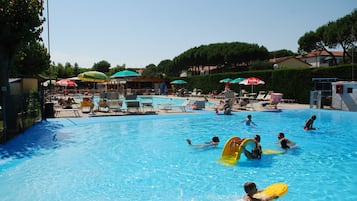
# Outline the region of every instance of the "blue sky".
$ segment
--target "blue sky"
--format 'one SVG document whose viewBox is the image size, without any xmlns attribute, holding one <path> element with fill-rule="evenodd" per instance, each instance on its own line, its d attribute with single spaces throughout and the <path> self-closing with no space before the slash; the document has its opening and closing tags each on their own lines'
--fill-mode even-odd
<svg viewBox="0 0 357 201">
<path fill-rule="evenodd" d="M 305 33 L 344 16 L 350 13 L 357 8 L 357 0 L 302 0 L 296 1 L 288 0 L 223 0 L 219 1 L 209 0 L 100 0 L 49 0 L 49 24 L 51 61 L 64 64 L 69 61 L 73 66 L 76 61 L 80 67 L 91 68 L 93 64 L 102 60 L 106 60 L 113 66 L 125 64 L 127 68 L 142 68 L 149 64 L 158 64 L 161 60 L 172 59 L 188 49 L 205 44 L 225 42 L 242 42 L 253 43 L 264 46 L 270 51 L 286 49 L 296 52 L 298 47 L 297 41 Z M 44 43 L 48 47 L 47 22 L 45 22 L 43 35 Z"/>
</svg>

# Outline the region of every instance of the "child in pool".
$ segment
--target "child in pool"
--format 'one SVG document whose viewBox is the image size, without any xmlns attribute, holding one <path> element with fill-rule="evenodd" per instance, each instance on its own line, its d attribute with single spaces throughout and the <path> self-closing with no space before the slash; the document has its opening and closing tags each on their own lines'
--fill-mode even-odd
<svg viewBox="0 0 357 201">
<path fill-rule="evenodd" d="M 248 126 L 250 126 L 255 125 L 253 126 L 257 125 L 252 121 L 252 117 L 249 113 L 249 116 L 248 114 L 246 119 L 241 121 L 242 122 L 246 122 L 244 123 Z"/>
<path fill-rule="evenodd" d="M 281 147 L 282 148 L 286 150 L 292 148 L 296 146 L 296 144 L 290 140 L 286 138 L 285 137 L 284 133 L 280 133 L 282 132 L 278 133 L 278 137 L 279 143 Z"/>
<path fill-rule="evenodd" d="M 261 190 L 258 190 L 255 183 L 253 182 L 246 182 L 244 185 L 244 189 L 246 193 L 243 198 L 244 201 L 268 201 L 272 200 L 277 199 L 280 197 L 278 196 L 273 196 L 262 198 L 263 199 L 254 198 L 253 195 L 259 192 L 261 192 Z"/>
<path fill-rule="evenodd" d="M 312 117 L 306 121 L 304 128 L 306 130 L 315 130 L 317 129 L 313 127 L 313 124 L 316 119 L 316 115 L 312 115 Z"/>
<path fill-rule="evenodd" d="M 219 141 L 219 137 L 215 136 L 214 136 L 210 142 L 207 142 L 203 144 L 199 144 L 193 145 L 191 142 L 191 140 L 187 138 L 186 140 L 188 144 L 196 147 L 197 148 L 203 148 L 210 147 L 214 146 L 213 147 L 217 146 L 220 140 Z"/>
</svg>

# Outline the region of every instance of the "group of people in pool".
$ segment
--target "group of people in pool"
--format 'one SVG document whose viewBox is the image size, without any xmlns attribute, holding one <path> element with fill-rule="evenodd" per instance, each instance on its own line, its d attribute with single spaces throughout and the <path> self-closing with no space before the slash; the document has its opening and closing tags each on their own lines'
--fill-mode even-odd
<svg viewBox="0 0 357 201">
<path fill-rule="evenodd" d="M 274 196 L 266 197 L 262 199 L 254 198 L 254 194 L 261 192 L 257 188 L 255 182 L 246 182 L 244 185 L 244 189 L 246 193 L 243 197 L 243 201 L 267 201 L 274 200 L 280 197 L 275 195 Z M 262 154 L 262 148 L 260 144 L 261 138 L 258 134 L 254 136 L 255 147 L 250 151 L 243 147 L 245 156 L 249 159 L 260 159 Z M 279 132 L 277 138 L 281 148 L 287 150 L 296 146 L 294 142 L 285 137 L 285 133 Z M 190 139 L 186 139 L 187 143 L 198 148 L 212 147 L 217 146 L 220 141 L 218 136 L 214 136 L 211 141 L 206 143 L 202 144 L 193 145 Z M 304 128 L 306 130 L 317 130 L 313 126 L 314 121 L 316 120 L 316 116 L 312 114 L 312 117 L 308 119 L 305 123 Z M 246 119 L 242 120 L 247 126 L 257 126 L 252 120 L 252 116 L 248 115 Z"/>
<path fill-rule="evenodd" d="M 244 149 L 244 153 L 248 159 L 260 159 L 262 154 L 262 148 L 260 144 L 261 138 L 258 134 L 254 136 L 254 141 L 256 145 L 253 149 L 249 151 L 244 146 L 243 149 Z M 292 141 L 285 137 L 285 134 L 279 131 L 278 136 L 278 144 L 279 142 L 281 148 L 285 150 L 287 150 L 296 146 L 296 144 Z M 190 139 L 186 139 L 187 143 L 198 148 L 214 147 L 218 145 L 219 141 L 220 143 L 219 137 L 215 136 L 214 136 L 210 142 L 207 142 L 203 144 L 195 144 L 197 145 L 192 144 L 192 143 Z M 312 115 L 312 117 L 308 119 L 305 123 L 304 128 L 306 130 L 315 130 L 317 129 L 313 127 L 313 124 L 316 119 L 316 115 Z M 245 119 L 240 122 L 244 122 L 247 126 L 256 126 L 256 125 L 252 120 L 252 116 L 249 114 L 246 119 Z"/>
</svg>

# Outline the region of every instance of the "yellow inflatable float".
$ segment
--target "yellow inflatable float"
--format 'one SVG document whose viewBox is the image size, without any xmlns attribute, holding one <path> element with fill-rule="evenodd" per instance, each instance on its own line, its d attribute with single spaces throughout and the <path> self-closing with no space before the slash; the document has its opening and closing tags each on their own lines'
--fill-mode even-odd
<svg viewBox="0 0 357 201">
<path fill-rule="evenodd" d="M 267 187 L 262 191 L 253 195 L 254 198 L 261 199 L 265 197 L 275 196 L 279 196 L 280 197 L 287 193 L 288 191 L 288 185 L 284 183 L 275 183 L 273 184 L 272 184 Z"/>
<path fill-rule="evenodd" d="M 254 146 L 255 148 L 255 143 L 253 139 L 249 138 L 246 138 L 242 139 L 236 136 L 232 137 L 225 143 L 225 144 L 224 148 L 222 152 L 221 158 L 218 160 L 222 163 L 226 165 L 235 165 L 240 158 L 240 156 L 244 149 L 243 147 L 248 146 Z"/>
<path fill-rule="evenodd" d="M 223 164 L 229 166 L 236 165 L 244 149 L 243 147 L 250 147 L 251 149 L 247 148 L 247 150 L 250 150 L 255 147 L 256 145 L 254 140 L 250 138 L 244 138 L 242 139 L 236 136 L 235 136 L 228 139 L 223 148 L 221 157 L 218 161 Z M 285 152 L 274 150 L 263 150 L 263 154 L 281 154 Z"/>
</svg>

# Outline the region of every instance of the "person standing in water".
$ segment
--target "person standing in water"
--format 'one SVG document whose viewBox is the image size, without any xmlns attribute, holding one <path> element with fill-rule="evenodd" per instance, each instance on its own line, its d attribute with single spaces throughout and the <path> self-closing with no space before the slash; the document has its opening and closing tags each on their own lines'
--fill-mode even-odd
<svg viewBox="0 0 357 201">
<path fill-rule="evenodd" d="M 249 113 L 249 116 L 248 114 L 246 119 L 241 121 L 242 122 L 246 122 L 244 123 L 248 126 L 256 126 L 256 124 L 252 121 L 252 117 Z"/>
<path fill-rule="evenodd" d="M 313 124 L 316 119 L 316 115 L 312 115 L 312 117 L 306 121 L 304 128 L 306 130 L 315 130 L 317 129 L 313 127 Z"/>
</svg>

